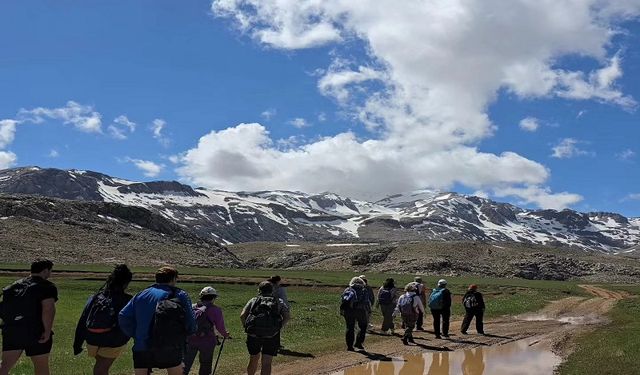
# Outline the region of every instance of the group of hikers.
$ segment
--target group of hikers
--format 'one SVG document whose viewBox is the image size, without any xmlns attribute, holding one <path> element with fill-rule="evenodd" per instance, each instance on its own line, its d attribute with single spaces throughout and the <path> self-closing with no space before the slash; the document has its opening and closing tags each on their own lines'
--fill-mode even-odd
<svg viewBox="0 0 640 375">
<path fill-rule="evenodd" d="M 88 299 L 77 323 L 73 344 L 74 355 L 81 354 L 86 343 L 87 355 L 95 359 L 93 375 L 107 375 L 114 362 L 125 350 L 130 339 L 133 338 L 133 365 L 136 375 L 148 375 L 155 369 L 165 369 L 168 375 L 188 375 L 197 356 L 199 360 L 199 375 L 210 375 L 215 373 L 218 361 L 214 363 L 214 350 L 219 345 L 218 360 L 226 340 L 231 338 L 226 328 L 222 310 L 216 303 L 219 293 L 211 286 L 204 287 L 199 294 L 199 301 L 193 305 L 187 292 L 177 287 L 178 271 L 171 267 L 161 267 L 155 274 L 155 283 L 133 296 L 126 292 L 134 274 L 125 264 L 119 264 L 113 269 L 103 286 Z M 429 306 L 434 322 L 435 337 L 448 337 L 451 302 L 451 295 L 445 280 L 440 280 L 427 299 L 426 288 L 419 277 L 404 287 L 404 294 L 397 293 L 393 279 L 387 279 L 376 295 L 364 275 L 353 278 L 341 296 L 340 311 L 346 322 L 346 341 L 348 350 L 364 350 L 365 335 L 370 325 L 373 306 L 379 306 L 383 315 L 382 332 L 394 333 L 394 317 L 401 315 L 404 334 L 401 341 L 405 344 L 413 343 L 413 329 L 423 330 L 425 308 Z M 56 286 L 49 280 L 54 264 L 48 260 L 36 260 L 31 265 L 31 275 L 3 288 L 0 315 L 2 321 L 2 359 L 0 363 L 0 375 L 9 375 L 23 353 L 32 360 L 35 375 L 49 375 L 49 357 L 53 344 L 53 329 L 58 293 Z M 255 375 L 260 366 L 260 375 L 271 375 L 272 360 L 282 348 L 279 334 L 290 319 L 290 307 L 286 291 L 279 276 L 273 276 L 258 284 L 258 295 L 250 299 L 243 307 L 240 318 L 247 336 L 246 345 L 249 356 L 247 375 Z M 475 316 L 477 332 L 484 335 L 482 321 L 484 306 L 483 297 L 472 284 L 462 300 L 467 312 L 461 330 L 465 335 L 471 321 Z M 356 338 L 356 323 L 360 331 Z"/>
<path fill-rule="evenodd" d="M 428 306 L 433 318 L 433 331 L 437 339 L 449 338 L 449 332 L 452 300 L 452 296 L 445 279 L 440 279 L 436 287 L 428 294 L 422 278 L 418 276 L 404 287 L 404 293 L 398 292 L 393 278 L 386 279 L 382 287 L 378 290 L 377 299 L 365 275 L 352 278 L 342 295 L 340 309 L 347 327 L 345 338 L 348 351 L 362 350 L 368 327 L 371 327 L 370 318 L 374 306 L 379 306 L 383 318 L 381 332 L 388 334 L 395 335 L 395 327 L 394 318 L 400 314 L 404 331 L 402 338 L 403 345 L 415 344 L 413 330 L 424 331 L 425 311 Z M 485 307 L 483 296 L 478 290 L 478 285 L 471 284 L 462 299 L 462 303 L 465 309 L 465 315 L 461 328 L 461 333 L 466 335 L 472 320 L 476 318 L 476 331 L 484 336 L 483 318 Z M 356 337 L 356 323 L 359 331 Z"/>
</svg>

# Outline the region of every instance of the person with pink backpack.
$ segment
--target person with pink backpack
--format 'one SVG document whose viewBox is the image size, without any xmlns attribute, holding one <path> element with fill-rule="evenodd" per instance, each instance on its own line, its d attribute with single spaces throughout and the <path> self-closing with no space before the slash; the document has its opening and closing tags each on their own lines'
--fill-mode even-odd
<svg viewBox="0 0 640 375">
<path fill-rule="evenodd" d="M 184 367 L 184 375 L 188 375 L 195 360 L 196 355 L 199 353 L 199 363 L 200 361 L 199 375 L 210 375 L 212 370 L 214 351 L 218 343 L 216 331 L 225 339 L 230 337 L 225 327 L 222 309 L 214 304 L 219 294 L 214 287 L 206 286 L 200 293 L 200 301 L 193 305 L 193 312 L 195 317 L 197 328 L 196 333 L 190 336 L 188 340 L 185 356 Z"/>
</svg>

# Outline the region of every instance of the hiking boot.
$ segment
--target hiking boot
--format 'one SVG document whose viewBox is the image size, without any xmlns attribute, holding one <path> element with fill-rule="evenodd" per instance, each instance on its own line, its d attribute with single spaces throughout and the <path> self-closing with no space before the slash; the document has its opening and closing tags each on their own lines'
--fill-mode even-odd
<svg viewBox="0 0 640 375">
<path fill-rule="evenodd" d="M 349 347 L 348 346 L 347 351 L 354 352 L 355 351 L 354 347 Z"/>
<path fill-rule="evenodd" d="M 395 335 L 395 330 L 394 329 L 390 329 L 390 333 L 391 335 Z"/>
<path fill-rule="evenodd" d="M 443 334 L 442 337 L 447 339 L 450 338 L 449 334 Z"/>
<path fill-rule="evenodd" d="M 478 334 L 482 335 L 486 335 L 485 332 L 478 332 Z"/>
<path fill-rule="evenodd" d="M 363 344 L 356 344 L 355 343 L 354 348 L 362 350 L 365 350 L 363 346 Z"/>
<path fill-rule="evenodd" d="M 436 339 L 442 339 L 441 335 L 437 334 L 435 336 Z"/>
<path fill-rule="evenodd" d="M 461 334 L 466 335 L 468 335 L 467 331 L 461 331 Z"/>
<path fill-rule="evenodd" d="M 403 338 L 402 341 L 404 345 L 409 345 L 409 343 L 407 339 L 405 338 Z"/>
<path fill-rule="evenodd" d="M 424 333 L 425 329 L 423 327 L 419 327 L 415 329 L 417 330 L 415 331 L 423 331 Z"/>
<path fill-rule="evenodd" d="M 415 342 L 413 337 L 409 338 L 407 341 L 410 343 L 416 344 L 416 342 Z"/>
</svg>

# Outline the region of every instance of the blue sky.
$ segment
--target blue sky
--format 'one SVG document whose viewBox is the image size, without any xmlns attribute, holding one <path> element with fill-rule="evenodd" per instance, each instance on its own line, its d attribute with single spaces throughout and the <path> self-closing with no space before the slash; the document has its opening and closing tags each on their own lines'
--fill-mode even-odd
<svg viewBox="0 0 640 375">
<path fill-rule="evenodd" d="M 130 1 L 5 1 L 0 3 L 0 118 L 7 127 L 0 135 L 3 167 L 33 165 L 48 167 L 88 169 L 135 180 L 176 179 L 196 185 L 233 190 L 292 189 L 316 192 L 328 190 L 363 198 L 428 187 L 474 193 L 527 206 L 612 211 L 640 217 L 640 117 L 637 106 L 640 95 L 640 7 L 613 0 L 604 8 L 595 0 L 564 8 L 562 4 L 531 6 L 517 13 L 531 12 L 532 21 L 514 19 L 494 1 L 484 3 L 495 22 L 487 23 L 479 9 L 437 2 L 407 1 L 414 9 L 384 9 L 386 0 L 367 7 L 331 0 L 325 10 L 304 6 L 308 2 L 242 1 L 153 1 Z M 454 16 L 466 20 L 464 29 L 454 22 L 442 22 L 442 35 L 411 17 L 418 10 L 435 25 Z M 542 16 L 546 14 L 567 14 L 557 22 Z"/>
</svg>

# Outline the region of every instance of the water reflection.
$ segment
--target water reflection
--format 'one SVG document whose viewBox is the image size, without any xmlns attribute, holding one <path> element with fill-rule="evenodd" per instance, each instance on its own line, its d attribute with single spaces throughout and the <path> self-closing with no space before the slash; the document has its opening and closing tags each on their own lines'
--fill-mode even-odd
<svg viewBox="0 0 640 375">
<path fill-rule="evenodd" d="M 391 361 L 372 362 L 336 373 L 334 375 L 485 375 L 544 375 L 551 374 L 561 359 L 545 348 L 530 345 L 530 341 L 523 340 L 503 345 L 491 347 L 480 347 L 462 351 L 448 352 L 427 352 L 422 354 L 410 355 L 400 358 L 395 358 Z"/>
</svg>

